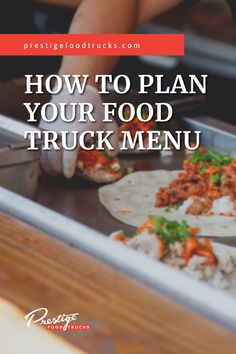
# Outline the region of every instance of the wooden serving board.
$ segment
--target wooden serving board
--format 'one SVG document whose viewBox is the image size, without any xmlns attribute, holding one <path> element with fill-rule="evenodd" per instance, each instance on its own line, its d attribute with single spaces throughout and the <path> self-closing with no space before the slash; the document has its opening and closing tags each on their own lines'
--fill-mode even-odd
<svg viewBox="0 0 236 354">
<path fill-rule="evenodd" d="M 22 309 L 24 314 L 38 308 L 45 307 L 49 309 L 49 318 L 59 314 L 80 312 L 80 323 L 86 323 L 91 325 L 91 331 L 83 332 L 73 331 L 63 332 L 58 330 L 57 335 L 63 336 L 66 340 L 90 354 L 155 354 L 162 353 L 169 354 L 184 353 L 231 354 L 236 353 L 236 339 L 235 334 L 208 319 L 193 312 L 181 305 L 95 259 L 62 243 L 43 233 L 9 216 L 0 213 L 0 296 Z"/>
</svg>

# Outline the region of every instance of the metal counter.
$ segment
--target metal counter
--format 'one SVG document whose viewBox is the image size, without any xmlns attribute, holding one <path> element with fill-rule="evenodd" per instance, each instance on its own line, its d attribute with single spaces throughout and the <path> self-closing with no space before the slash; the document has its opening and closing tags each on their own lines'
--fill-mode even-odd
<svg viewBox="0 0 236 354">
<path fill-rule="evenodd" d="M 70 181 L 60 177 L 50 177 L 42 175 L 40 179 L 36 202 L 21 197 L 0 187 L 0 210 L 16 217 L 44 231 L 58 239 L 103 261 L 141 281 L 190 307 L 195 310 L 215 319 L 232 329 L 236 330 L 236 302 L 234 298 L 220 291 L 187 277 L 183 274 L 160 263 L 156 262 L 133 250 L 123 247 L 104 236 L 115 230 L 124 229 L 128 234 L 133 229 L 117 221 L 101 206 L 98 200 L 98 191 L 99 185 L 77 178 Z M 205 132 L 202 143 L 207 146 L 217 148 L 222 151 L 234 154 L 236 145 L 235 138 L 236 128 L 208 117 L 194 117 L 176 121 L 177 125 L 190 129 L 202 130 Z M 171 169 L 177 169 L 181 167 L 183 159 L 183 153 L 175 152 L 173 156 L 161 157 L 159 153 L 146 153 L 139 156 L 135 155 L 121 157 L 121 162 L 126 166 L 134 167 L 135 170 Z M 218 239 L 216 241 L 236 246 L 235 238 Z"/>
<path fill-rule="evenodd" d="M 77 177 L 69 181 L 62 177 L 41 176 L 39 183 L 39 187 L 36 199 L 38 203 L 90 227 L 95 230 L 107 235 L 114 231 L 123 229 L 126 234 L 130 234 L 135 230 L 130 226 L 128 226 L 114 219 L 100 203 L 98 197 L 98 191 L 99 185 Z M 214 148 L 223 152 L 236 155 L 236 128 L 228 124 L 217 121 L 209 117 L 196 117 L 194 118 L 183 118 L 183 123 L 186 128 L 194 130 L 203 130 L 202 143 L 204 146 Z M 120 160 L 123 166 L 128 167 L 133 167 L 135 171 L 163 169 L 172 170 L 176 170 L 181 169 L 184 156 L 183 152 L 174 151 L 172 156 L 162 156 L 158 152 L 129 155 L 121 155 Z M 216 238 L 216 241 L 236 246 L 236 238 Z"/>
<path fill-rule="evenodd" d="M 29 142 L 23 139 L 23 131 L 29 128 L 28 126 L 22 123 L 17 122 L 10 118 L 4 116 L 0 116 L 0 185 L 30 198 L 35 197 L 36 192 L 40 166 L 39 159 L 40 155 L 39 151 L 31 151 L 27 149 Z"/>
</svg>

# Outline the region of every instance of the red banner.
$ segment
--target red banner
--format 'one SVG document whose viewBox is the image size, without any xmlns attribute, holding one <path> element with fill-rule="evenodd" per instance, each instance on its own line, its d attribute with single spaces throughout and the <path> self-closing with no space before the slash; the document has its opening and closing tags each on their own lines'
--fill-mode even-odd
<svg viewBox="0 0 236 354">
<path fill-rule="evenodd" d="M 68 55 L 77 56 L 136 56 L 140 55 L 151 56 L 184 56 L 184 34 L 0 34 L 0 56 L 64 56 Z"/>
</svg>

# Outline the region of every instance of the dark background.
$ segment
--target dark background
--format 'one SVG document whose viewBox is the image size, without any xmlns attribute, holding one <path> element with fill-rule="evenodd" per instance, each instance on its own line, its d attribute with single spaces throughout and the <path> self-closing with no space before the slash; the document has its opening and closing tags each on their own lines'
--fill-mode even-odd
<svg viewBox="0 0 236 354">
<path fill-rule="evenodd" d="M 29 0 L 14 0 L 6 2 L 1 6 L 0 15 L 0 33 L 66 33 L 73 16 L 74 10 L 64 8 L 41 5 L 33 3 Z M 201 6 L 192 6 L 183 5 L 158 18 L 155 22 L 169 27 L 174 28 L 181 32 L 192 31 L 196 34 L 203 37 L 215 37 L 219 36 L 219 41 L 223 42 L 228 41 L 236 45 L 236 28 L 233 19 L 226 19 L 224 12 L 221 14 L 217 6 L 213 7 L 205 6 L 204 11 Z M 236 79 L 210 72 L 208 80 L 208 102 L 205 111 L 205 113 L 224 121 L 230 122 L 235 124 L 235 107 L 234 103 L 236 88 Z M 0 79 L 3 83 L 16 78 L 23 77 L 25 74 L 56 73 L 60 65 L 61 57 L 0 57 Z M 205 71 L 180 63 L 174 69 L 168 70 L 143 63 L 137 57 L 130 57 L 128 58 L 122 58 L 114 73 L 114 74 L 125 73 L 130 75 L 133 80 L 133 84 L 135 89 L 137 74 L 147 73 L 152 74 L 163 74 L 167 75 L 167 83 L 172 81 L 176 74 L 181 74 L 186 77 L 189 74 L 209 74 Z M 236 11 L 236 2 L 232 0 L 230 2 L 232 8 Z M 15 15 L 13 19 L 13 7 Z"/>
</svg>

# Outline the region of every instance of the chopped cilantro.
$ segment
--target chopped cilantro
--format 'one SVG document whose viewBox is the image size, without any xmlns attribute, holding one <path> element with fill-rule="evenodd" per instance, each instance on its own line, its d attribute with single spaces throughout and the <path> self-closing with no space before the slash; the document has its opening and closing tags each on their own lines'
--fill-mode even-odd
<svg viewBox="0 0 236 354">
<path fill-rule="evenodd" d="M 185 268 L 185 264 L 180 264 L 179 267 L 180 271 L 181 270 Z"/>
<path fill-rule="evenodd" d="M 198 171 L 200 175 L 203 175 L 205 172 L 207 168 L 207 166 L 202 164 L 202 165 L 199 169 Z"/>
<path fill-rule="evenodd" d="M 216 175 L 211 175 L 210 180 L 211 183 L 219 185 L 221 184 L 221 178 L 220 174 L 214 174 Z"/>
<path fill-rule="evenodd" d="M 226 180 L 225 176 L 222 176 L 221 179 L 221 183 L 224 184 Z"/>
<path fill-rule="evenodd" d="M 134 168 L 131 167 L 127 167 L 126 172 L 127 176 L 128 175 L 134 172 Z"/>
<path fill-rule="evenodd" d="M 169 212 L 173 210 L 173 205 L 168 205 L 165 209 L 166 212 Z"/>
<path fill-rule="evenodd" d="M 204 163 L 209 163 L 214 166 L 219 167 L 223 166 L 224 165 L 228 165 L 233 161 L 233 157 L 232 157 L 228 155 L 223 155 L 215 150 L 209 149 L 208 151 L 204 152 L 202 152 L 198 150 L 196 151 L 191 155 L 190 162 L 193 164 Z M 202 165 L 201 169 L 203 167 Z"/>
<path fill-rule="evenodd" d="M 229 259 L 233 265 L 236 265 L 236 258 L 234 256 L 230 255 Z"/>
<path fill-rule="evenodd" d="M 157 234 L 161 237 L 160 238 L 167 246 L 178 241 L 182 242 L 186 240 L 186 239 L 189 235 L 189 226 L 184 220 L 183 222 L 171 221 L 159 216 L 149 216 L 153 219 L 153 223 L 154 227 L 152 231 L 152 232 Z"/>
<path fill-rule="evenodd" d="M 172 204 L 168 205 L 165 209 L 166 212 L 171 212 L 173 210 L 177 210 L 183 203 L 183 201 L 181 201 L 176 204 Z"/>
</svg>

